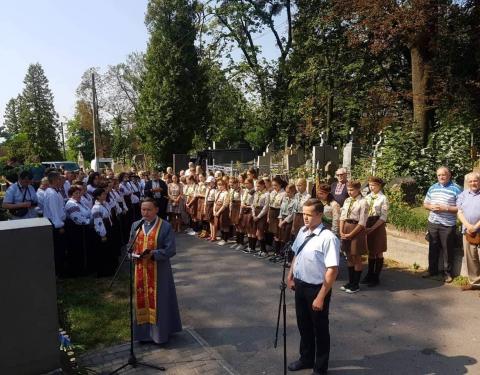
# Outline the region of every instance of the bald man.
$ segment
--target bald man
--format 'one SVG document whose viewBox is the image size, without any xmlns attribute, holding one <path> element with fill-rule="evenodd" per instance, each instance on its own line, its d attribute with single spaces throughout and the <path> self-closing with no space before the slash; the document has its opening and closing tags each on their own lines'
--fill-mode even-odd
<svg viewBox="0 0 480 375">
<path fill-rule="evenodd" d="M 428 272 L 423 275 L 423 277 L 442 277 L 445 282 L 449 283 L 453 282 L 452 271 L 454 259 L 454 251 L 456 235 L 457 203 L 457 199 L 463 190 L 458 185 L 451 181 L 451 171 L 445 166 L 438 168 L 436 173 L 438 182 L 432 185 L 429 189 L 424 200 L 424 207 L 430 211 L 428 219 L 429 255 L 429 265 Z"/>
</svg>

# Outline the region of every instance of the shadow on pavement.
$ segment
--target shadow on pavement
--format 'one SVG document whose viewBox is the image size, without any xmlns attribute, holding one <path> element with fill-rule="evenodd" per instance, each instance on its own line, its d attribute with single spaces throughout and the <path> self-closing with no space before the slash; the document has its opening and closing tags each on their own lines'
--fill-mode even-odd
<svg viewBox="0 0 480 375">
<path fill-rule="evenodd" d="M 366 356 L 359 360 L 335 360 L 330 363 L 329 373 L 333 375 L 378 375 L 382 374 L 397 375 L 423 375 L 427 374 L 444 375 L 457 375 L 469 373 L 467 366 L 478 363 L 474 358 L 466 356 L 456 356 L 450 357 L 440 354 L 433 348 L 426 348 L 422 350 L 402 350 L 384 353 L 371 356 Z"/>
</svg>

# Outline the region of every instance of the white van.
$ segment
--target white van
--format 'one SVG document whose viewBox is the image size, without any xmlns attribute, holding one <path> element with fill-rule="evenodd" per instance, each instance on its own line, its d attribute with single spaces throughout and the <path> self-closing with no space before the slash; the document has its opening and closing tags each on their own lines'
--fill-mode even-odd
<svg viewBox="0 0 480 375">
<path fill-rule="evenodd" d="M 91 162 L 91 169 L 97 172 L 101 171 L 105 169 L 114 169 L 114 162 L 113 158 L 98 158 L 98 162 L 95 158 Z"/>
</svg>

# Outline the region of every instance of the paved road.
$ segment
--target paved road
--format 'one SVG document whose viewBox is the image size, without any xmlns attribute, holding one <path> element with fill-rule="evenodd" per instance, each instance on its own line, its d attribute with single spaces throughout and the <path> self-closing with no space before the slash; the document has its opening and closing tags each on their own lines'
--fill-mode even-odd
<svg viewBox="0 0 480 375">
<path fill-rule="evenodd" d="M 332 341 L 330 373 L 334 375 L 359 374 L 400 374 L 405 375 L 436 374 L 441 375 L 480 374 L 480 300 L 478 292 L 461 292 L 456 288 L 435 281 L 425 280 L 399 271 L 385 270 L 382 285 L 374 290 L 363 290 L 355 295 L 348 295 L 338 290 L 345 279 L 345 267 L 342 268 L 332 299 L 330 314 Z M 281 267 L 234 250 L 182 234 L 177 239 L 177 255 L 173 260 L 176 284 L 183 322 L 193 328 L 209 345 L 215 349 L 238 374 L 283 374 L 282 347 L 273 348 L 281 273 Z M 287 292 L 287 344 L 289 361 L 297 358 L 299 336 L 296 327 L 292 292 Z M 312 371 L 302 371 L 302 375 Z"/>
</svg>

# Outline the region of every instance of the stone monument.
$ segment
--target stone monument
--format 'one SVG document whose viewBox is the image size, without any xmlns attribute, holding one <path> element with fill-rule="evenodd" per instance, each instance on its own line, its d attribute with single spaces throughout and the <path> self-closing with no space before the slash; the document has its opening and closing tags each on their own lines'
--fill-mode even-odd
<svg viewBox="0 0 480 375">
<path fill-rule="evenodd" d="M 0 276 L 0 282 L 2 294 L 2 307 L 0 311 L 0 374 L 30 375 L 47 373 L 60 367 L 59 335 L 58 328 L 56 285 L 54 263 L 52 225 L 46 218 L 0 221 L 0 262 L 2 269 Z"/>
</svg>

